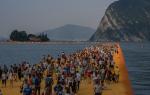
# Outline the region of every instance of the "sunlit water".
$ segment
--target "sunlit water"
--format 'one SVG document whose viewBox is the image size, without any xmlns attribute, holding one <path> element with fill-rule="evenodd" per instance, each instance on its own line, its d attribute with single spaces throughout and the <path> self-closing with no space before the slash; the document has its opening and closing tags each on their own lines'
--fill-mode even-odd
<svg viewBox="0 0 150 95">
<path fill-rule="evenodd" d="M 30 62 L 32 64 L 38 63 L 43 55 L 51 54 L 52 56 L 56 57 L 62 52 L 70 53 L 80 50 L 89 45 L 85 44 L 45 44 L 0 44 L 0 63 L 1 67 L 3 64 L 11 65 L 9 64 L 18 64 L 25 60 Z M 146 43 L 145 44 L 133 43 L 122 43 L 121 46 L 123 50 L 126 61 L 127 69 L 128 67 L 129 74 L 135 94 L 138 95 L 150 95 L 150 44 Z"/>
</svg>

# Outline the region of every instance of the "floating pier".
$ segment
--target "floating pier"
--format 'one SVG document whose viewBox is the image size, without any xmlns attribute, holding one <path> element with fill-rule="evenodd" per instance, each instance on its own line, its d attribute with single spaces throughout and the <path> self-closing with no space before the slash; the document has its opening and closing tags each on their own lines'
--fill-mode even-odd
<svg viewBox="0 0 150 95">
<path fill-rule="evenodd" d="M 129 79 L 128 71 L 126 66 L 124 56 L 121 48 L 119 44 L 118 45 L 118 53 L 115 53 L 113 57 L 115 62 L 119 68 L 120 72 L 120 76 L 119 81 L 118 83 L 112 83 L 105 85 L 102 95 L 134 95 L 130 80 Z M 8 83 L 6 88 L 4 88 L 0 87 L 1 91 L 2 91 L 3 95 L 23 95 L 20 92 L 20 90 L 21 82 L 17 81 L 18 82 L 14 82 L 14 88 L 10 87 L 9 82 Z M 93 86 L 93 84 L 83 80 L 81 83 L 79 93 L 78 91 L 77 95 L 94 95 Z M 42 81 L 41 85 L 43 85 L 40 87 L 44 88 L 44 82 Z M 43 90 L 42 88 L 41 93 Z M 0 85 L 1 87 L 1 82 Z"/>
</svg>

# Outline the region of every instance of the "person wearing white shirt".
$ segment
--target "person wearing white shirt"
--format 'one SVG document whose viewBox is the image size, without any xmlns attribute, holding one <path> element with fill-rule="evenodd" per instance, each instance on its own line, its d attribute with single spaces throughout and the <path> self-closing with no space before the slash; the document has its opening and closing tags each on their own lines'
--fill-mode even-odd
<svg viewBox="0 0 150 95">
<path fill-rule="evenodd" d="M 79 90 L 80 87 L 81 75 L 78 71 L 76 74 L 77 82 L 77 89 Z"/>
</svg>

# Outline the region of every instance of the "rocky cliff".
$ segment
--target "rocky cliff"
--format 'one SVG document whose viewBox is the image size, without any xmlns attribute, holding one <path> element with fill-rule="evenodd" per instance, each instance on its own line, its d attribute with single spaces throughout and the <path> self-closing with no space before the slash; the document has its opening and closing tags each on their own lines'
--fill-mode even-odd
<svg viewBox="0 0 150 95">
<path fill-rule="evenodd" d="M 150 41 L 150 0 L 118 0 L 120 1 L 116 1 L 109 6 L 106 11 L 105 14 L 102 19 L 98 27 L 96 32 L 95 33 L 90 39 L 92 41 Z"/>
</svg>

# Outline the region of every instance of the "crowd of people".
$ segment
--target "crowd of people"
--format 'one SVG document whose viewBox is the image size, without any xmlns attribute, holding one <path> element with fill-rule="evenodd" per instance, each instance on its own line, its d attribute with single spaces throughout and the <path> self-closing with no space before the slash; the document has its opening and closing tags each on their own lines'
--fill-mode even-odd
<svg viewBox="0 0 150 95">
<path fill-rule="evenodd" d="M 92 83 L 93 87 L 94 95 L 102 95 L 102 92 L 104 88 L 105 84 L 116 83 L 119 81 L 119 69 L 117 65 L 115 63 L 113 59 L 113 55 L 114 53 L 118 53 L 116 44 L 102 44 L 100 45 L 92 46 L 76 52 L 69 55 L 64 53 L 66 52 L 62 52 L 58 57 L 59 58 L 53 58 L 51 55 L 43 56 L 40 62 L 37 64 L 32 65 L 27 62 L 23 62 L 22 64 L 17 65 L 15 64 L 10 66 L 9 68 L 5 65 L 2 67 L 0 67 L 0 78 L 2 81 L 2 87 L 6 87 L 7 85 L 7 80 L 11 81 L 10 82 L 10 86 L 13 87 L 15 82 L 17 81 L 21 81 L 22 83 L 20 87 L 20 93 L 23 95 L 76 95 L 80 89 L 80 85 L 83 81 L 87 81 L 87 83 Z M 44 89 L 42 85 L 42 83 L 43 81 L 44 83 Z"/>
</svg>

